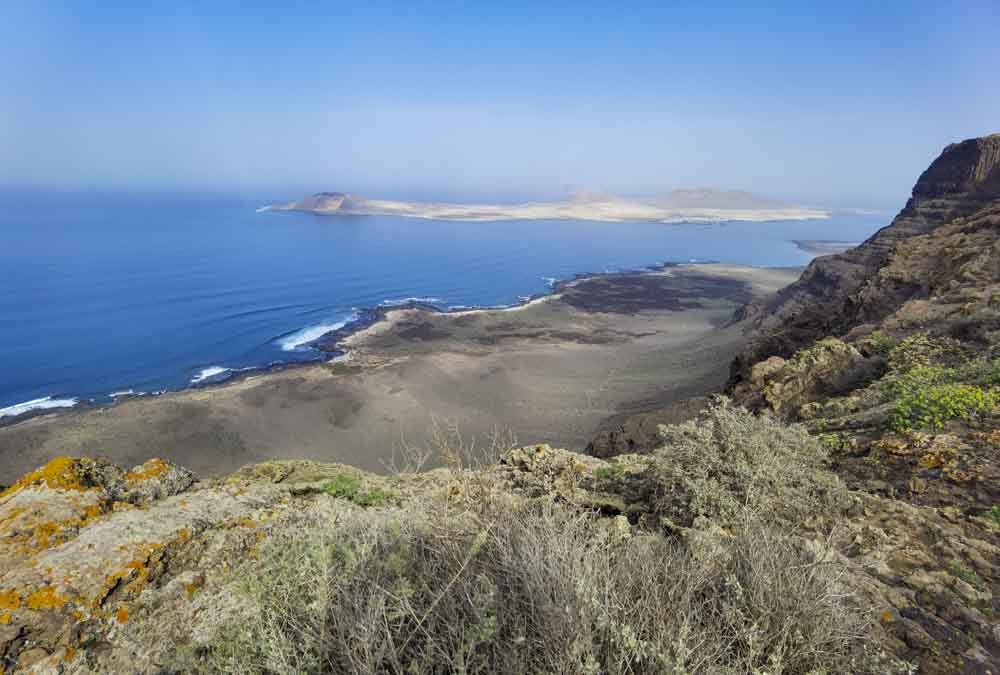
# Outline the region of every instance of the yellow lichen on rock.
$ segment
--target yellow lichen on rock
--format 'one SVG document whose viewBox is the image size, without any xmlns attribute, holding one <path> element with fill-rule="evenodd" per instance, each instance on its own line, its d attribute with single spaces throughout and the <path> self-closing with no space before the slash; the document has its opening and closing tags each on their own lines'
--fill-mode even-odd
<svg viewBox="0 0 1000 675">
<path fill-rule="evenodd" d="M 17 591 L 13 590 L 12 591 L 0 592 L 0 609 L 7 610 L 16 610 L 20 608 L 21 604 L 21 595 Z"/>
<path fill-rule="evenodd" d="M 51 586 L 45 586 L 29 594 L 26 603 L 27 608 L 35 610 L 52 609 L 61 607 L 68 603 L 68 599 Z"/>
<path fill-rule="evenodd" d="M 87 487 L 82 483 L 78 470 L 79 459 L 68 457 L 57 457 L 39 469 L 24 476 L 0 494 L 0 498 L 10 495 L 38 482 L 43 482 L 51 489 L 86 491 Z"/>
<path fill-rule="evenodd" d="M 162 476 L 170 470 L 170 465 L 162 459 L 154 458 L 137 467 L 125 475 L 125 480 L 129 482 L 137 482 Z"/>
</svg>

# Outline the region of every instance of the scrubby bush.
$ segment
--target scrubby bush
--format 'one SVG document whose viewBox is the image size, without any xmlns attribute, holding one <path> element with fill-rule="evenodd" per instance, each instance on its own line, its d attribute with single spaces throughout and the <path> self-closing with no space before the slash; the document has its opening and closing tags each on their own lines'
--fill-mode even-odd
<svg viewBox="0 0 1000 675">
<path fill-rule="evenodd" d="M 968 384 L 940 384 L 905 392 L 896 403 L 890 422 L 892 427 L 899 432 L 916 428 L 940 429 L 949 421 L 955 419 L 969 420 L 975 416 L 988 412 L 999 402 L 997 392 Z"/>
<path fill-rule="evenodd" d="M 265 544 L 259 557 L 238 571 L 247 612 L 231 620 L 195 662 L 202 670 L 229 673 L 700 673 L 747 674 L 754 673 L 887 672 L 866 665 L 864 647 L 870 629 L 862 606 L 844 583 L 842 568 L 787 537 L 755 524 L 740 526 L 734 536 L 719 536 L 712 544 L 690 548 L 659 535 L 634 534 L 592 516 L 549 504 L 533 505 L 489 517 L 443 513 L 432 506 L 420 511 L 360 511 L 336 524 L 319 524 L 312 531 L 283 533 Z"/>
<path fill-rule="evenodd" d="M 887 356 L 899 343 L 898 339 L 887 334 L 880 330 L 876 330 L 860 341 L 859 346 L 862 352 L 867 355 Z"/>
<path fill-rule="evenodd" d="M 384 505 L 394 497 L 390 491 L 376 485 L 371 485 L 363 488 L 361 480 L 358 476 L 346 472 L 337 475 L 331 480 L 322 486 L 322 491 L 334 497 L 348 500 L 360 506 L 366 507 Z"/>
<path fill-rule="evenodd" d="M 989 387 L 1000 386 L 1000 359 L 993 359 L 981 358 L 972 360 L 956 369 L 956 378 L 957 380 L 985 387 Z"/>
<path fill-rule="evenodd" d="M 801 426 L 788 426 L 767 415 L 757 416 L 720 398 L 696 421 L 660 428 L 663 446 L 654 453 L 652 468 L 659 487 L 659 511 L 667 527 L 686 527 L 710 522 L 727 528 L 745 519 L 747 512 L 776 524 L 796 525 L 819 516 L 834 515 L 849 504 L 847 492 L 836 476 L 827 469 L 828 450 Z"/>
<path fill-rule="evenodd" d="M 936 385 L 953 382 L 956 380 L 957 374 L 954 369 L 937 366 L 928 366 L 916 366 L 906 371 L 893 373 L 884 378 L 880 384 L 885 395 L 891 399 L 907 396 Z"/>
<path fill-rule="evenodd" d="M 961 343 L 955 339 L 939 336 L 931 336 L 925 333 L 917 333 L 902 340 L 888 353 L 888 363 L 891 372 L 904 372 L 919 366 L 943 365 L 948 366 L 962 361 L 966 355 Z"/>
</svg>

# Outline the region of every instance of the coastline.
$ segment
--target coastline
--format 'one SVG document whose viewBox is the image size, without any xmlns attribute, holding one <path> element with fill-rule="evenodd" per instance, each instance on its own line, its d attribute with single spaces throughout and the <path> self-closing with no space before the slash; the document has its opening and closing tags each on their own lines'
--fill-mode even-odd
<svg viewBox="0 0 1000 675">
<path fill-rule="evenodd" d="M 324 360 L 237 373 L 229 380 L 151 396 L 122 397 L 117 403 L 42 414 L 0 427 L 0 483 L 63 454 L 93 454 L 134 466 L 153 456 L 164 456 L 208 476 L 221 475 L 246 464 L 274 458 L 297 458 L 336 461 L 382 472 L 401 441 L 421 443 L 434 419 L 455 421 L 469 437 L 484 438 L 494 428 L 509 428 L 524 442 L 547 441 L 583 449 L 606 418 L 718 389 L 727 378 L 729 361 L 743 342 L 741 325 L 732 323 L 735 312 L 748 300 L 768 296 L 796 277 L 800 268 L 753 268 L 701 264 L 660 266 L 657 270 L 583 275 L 554 285 L 551 291 L 509 307 L 443 310 L 423 303 L 376 308 L 323 339 Z"/>
<path fill-rule="evenodd" d="M 385 301 L 375 306 L 356 310 L 352 318 L 343 321 L 339 327 L 322 334 L 304 345 L 315 352 L 315 358 L 297 361 L 274 361 L 265 365 L 229 368 L 212 366 L 205 368 L 183 387 L 150 391 L 130 390 L 110 392 L 102 400 L 66 393 L 58 393 L 0 408 L 0 412 L 25 407 L 24 413 L 0 415 L 0 429 L 12 426 L 33 418 L 93 410 L 116 406 L 128 400 L 155 398 L 174 393 L 223 386 L 253 376 L 311 366 L 343 357 L 346 353 L 337 345 L 383 321 L 391 312 L 407 310 L 422 310 L 444 315 L 460 316 L 482 312 L 517 311 L 533 304 L 558 298 L 561 289 L 581 281 L 618 274 L 638 274 L 662 271 L 673 267 L 717 264 L 712 261 L 689 263 L 666 262 L 634 269 L 611 272 L 584 272 L 567 279 L 551 279 L 549 290 L 523 297 L 510 305 L 442 307 L 425 298 L 407 298 L 403 301 Z M 291 330 L 288 335 L 299 333 L 307 328 Z"/>
</svg>

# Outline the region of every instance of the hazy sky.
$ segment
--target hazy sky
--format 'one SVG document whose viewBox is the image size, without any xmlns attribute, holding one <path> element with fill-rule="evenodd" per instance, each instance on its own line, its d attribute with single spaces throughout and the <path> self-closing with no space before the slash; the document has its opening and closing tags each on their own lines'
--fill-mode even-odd
<svg viewBox="0 0 1000 675">
<path fill-rule="evenodd" d="M 0 10 L 0 188 L 242 190 L 288 197 L 319 189 L 354 190 L 371 196 L 560 194 L 578 188 L 647 194 L 690 185 L 741 189 L 821 204 L 900 206 L 920 171 L 950 141 L 1000 130 L 1000 2 L 829 2 L 824 10 L 809 2 L 544 3 L 388 3 L 56 2 L 4 0 Z"/>
</svg>

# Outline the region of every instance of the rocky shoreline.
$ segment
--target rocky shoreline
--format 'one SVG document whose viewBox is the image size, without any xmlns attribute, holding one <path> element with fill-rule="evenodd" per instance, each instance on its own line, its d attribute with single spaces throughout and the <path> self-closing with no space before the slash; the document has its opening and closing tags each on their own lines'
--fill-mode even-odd
<svg viewBox="0 0 1000 675">
<path fill-rule="evenodd" d="M 373 309 L 320 342 L 325 360 L 237 373 L 226 381 L 153 396 L 125 397 L 113 405 L 88 407 L 37 416 L 0 427 L 0 483 L 43 463 L 69 445 L 135 465 L 149 458 L 149 443 L 168 451 L 168 457 L 203 474 L 215 475 L 269 457 L 308 457 L 353 463 L 377 471 L 403 435 L 422 437 L 434 414 L 463 421 L 470 433 L 483 434 L 494 426 L 513 427 L 524 439 L 545 438 L 584 447 L 600 419 L 652 401 L 702 393 L 725 382 L 725 365 L 742 339 L 739 327 L 727 328 L 738 308 L 751 299 L 761 299 L 795 277 L 795 270 L 732 268 L 719 265 L 667 266 L 645 271 L 585 275 L 556 284 L 551 292 L 509 308 L 442 311 L 422 303 Z M 536 406 L 551 406 L 562 418 L 556 425 L 534 411 Z M 262 414 L 272 421 L 267 427 L 260 424 Z"/>
<path fill-rule="evenodd" d="M 676 267 L 696 265 L 714 265 L 712 260 L 696 263 L 679 263 L 667 262 L 638 269 L 612 272 L 591 272 L 579 273 L 568 279 L 556 280 L 548 291 L 523 297 L 517 303 L 501 306 L 476 306 L 447 309 L 425 301 L 415 300 L 389 305 L 380 305 L 356 310 L 356 316 L 342 326 L 319 337 L 310 346 L 317 351 L 315 359 L 303 361 L 280 362 L 231 370 L 222 378 L 212 378 L 202 382 L 193 382 L 179 389 L 135 393 L 123 392 L 108 402 L 82 398 L 73 405 L 59 408 L 34 408 L 20 414 L 0 417 L 0 428 L 12 426 L 33 418 L 99 409 L 117 405 L 127 400 L 158 397 L 167 394 L 196 389 L 207 389 L 237 382 L 245 378 L 310 366 L 320 362 L 350 355 L 342 347 L 343 343 L 356 334 L 384 321 L 394 312 L 415 310 L 442 315 L 455 315 L 481 312 L 517 310 L 531 304 L 559 296 L 563 290 L 587 281 L 625 275 L 629 276 L 658 273 Z"/>
</svg>

